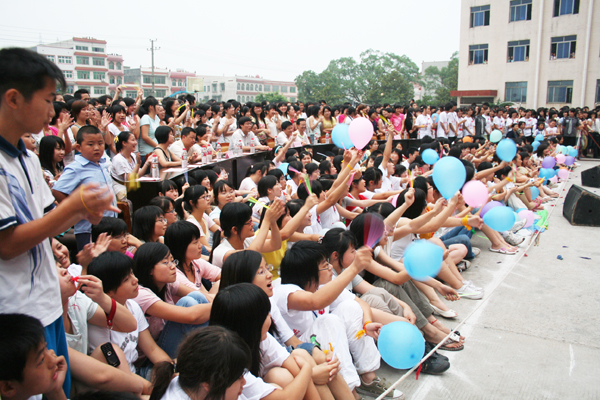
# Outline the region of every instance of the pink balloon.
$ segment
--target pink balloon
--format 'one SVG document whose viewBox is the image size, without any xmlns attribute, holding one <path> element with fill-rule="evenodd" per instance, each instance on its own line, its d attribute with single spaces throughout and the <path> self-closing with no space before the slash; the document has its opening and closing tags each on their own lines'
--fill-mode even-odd
<svg viewBox="0 0 600 400">
<path fill-rule="evenodd" d="M 567 157 L 563 154 L 558 154 L 556 157 L 556 159 L 557 163 L 561 164 L 565 162 L 566 158 Z"/>
<path fill-rule="evenodd" d="M 556 175 L 554 176 L 553 177 L 548 180 L 553 183 L 557 183 L 558 182 L 558 178 Z"/>
<path fill-rule="evenodd" d="M 569 171 L 566 169 L 559 169 L 557 174 L 560 179 L 563 180 L 567 179 L 569 175 Z"/>
<path fill-rule="evenodd" d="M 358 117 L 353 120 L 350 124 L 349 129 L 349 135 L 350 139 L 354 145 L 358 149 L 364 149 L 369 142 L 373 138 L 374 129 L 371 121 L 366 118 L 362 117 Z"/>
<path fill-rule="evenodd" d="M 476 181 L 470 181 L 465 184 L 462 189 L 462 194 L 466 204 L 470 206 L 475 208 L 480 207 L 487 203 L 488 199 L 488 190 L 485 184 L 480 181 L 474 180 Z"/>
<path fill-rule="evenodd" d="M 528 210 L 523 210 L 518 213 L 519 220 L 526 220 L 526 224 L 525 224 L 524 228 L 530 227 L 535 221 L 535 215 L 532 211 Z"/>
</svg>

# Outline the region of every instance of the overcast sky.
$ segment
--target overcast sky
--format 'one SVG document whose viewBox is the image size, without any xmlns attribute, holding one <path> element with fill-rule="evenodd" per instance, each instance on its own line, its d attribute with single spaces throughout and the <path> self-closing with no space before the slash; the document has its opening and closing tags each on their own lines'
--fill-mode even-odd
<svg viewBox="0 0 600 400">
<path fill-rule="evenodd" d="M 358 59 L 360 53 L 370 48 L 409 56 L 420 68 L 421 62 L 449 60 L 459 46 L 460 0 L 429 0 L 411 1 L 403 0 L 355 1 L 305 0 L 295 1 L 181 0 L 176 2 L 158 1 L 72 1 L 52 2 L 35 0 L 5 2 L 0 13 L 0 47 L 21 46 L 25 47 L 77 37 L 91 37 L 107 40 L 107 52 L 123 54 L 126 67 L 150 66 L 150 39 L 159 39 L 154 46 L 161 47 L 155 54 L 155 67 L 174 69 L 181 68 L 204 75 L 259 75 L 268 79 L 292 80 L 305 70 L 322 71 L 332 59 L 351 56 Z"/>
</svg>

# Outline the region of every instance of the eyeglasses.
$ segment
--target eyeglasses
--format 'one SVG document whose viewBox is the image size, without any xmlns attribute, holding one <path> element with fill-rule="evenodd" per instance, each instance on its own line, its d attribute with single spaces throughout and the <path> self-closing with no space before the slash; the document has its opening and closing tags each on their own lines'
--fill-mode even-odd
<svg viewBox="0 0 600 400">
<path fill-rule="evenodd" d="M 245 223 L 245 225 L 252 226 L 254 225 L 254 223 L 252 219 L 251 219 Z"/>
<path fill-rule="evenodd" d="M 267 271 L 272 272 L 274 268 L 272 264 L 269 264 L 264 267 L 259 268 L 259 269 L 256 274 L 257 275 L 265 275 Z"/>
<path fill-rule="evenodd" d="M 127 239 L 128 235 L 127 233 L 123 233 L 123 234 L 117 236 L 113 236 L 112 239 L 115 240 L 122 241 Z"/>
<path fill-rule="evenodd" d="M 179 260 L 175 259 L 171 260 L 167 260 L 162 262 L 163 264 L 168 266 L 170 265 L 177 266 L 179 264 Z"/>
<path fill-rule="evenodd" d="M 157 218 L 156 221 L 157 222 L 167 223 L 167 219 L 163 217 L 164 218 Z"/>
<path fill-rule="evenodd" d="M 210 201 L 211 197 L 210 195 L 207 195 L 199 197 L 199 199 L 205 200 L 206 201 Z"/>
<path fill-rule="evenodd" d="M 171 211 L 166 211 L 163 213 L 168 214 L 174 214 L 177 212 L 174 210 L 169 210 Z"/>
<path fill-rule="evenodd" d="M 325 267 L 317 269 L 320 271 L 331 270 L 333 266 L 332 265 L 329 261 L 329 258 L 325 260 Z"/>
</svg>

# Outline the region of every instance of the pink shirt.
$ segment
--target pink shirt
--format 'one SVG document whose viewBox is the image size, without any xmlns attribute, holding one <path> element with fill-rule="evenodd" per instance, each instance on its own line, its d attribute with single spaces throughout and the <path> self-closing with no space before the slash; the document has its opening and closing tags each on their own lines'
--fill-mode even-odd
<svg viewBox="0 0 600 400">
<path fill-rule="evenodd" d="M 164 320 L 160 318 L 148 315 L 147 316 L 147 311 L 151 306 L 160 301 L 162 301 L 153 291 L 140 285 L 138 295 L 134 300 L 139 305 L 146 316 L 149 326 L 149 331 L 154 339 L 157 340 L 165 324 Z M 180 283 L 177 281 L 166 285 L 165 296 L 165 302 L 169 304 L 175 304 L 174 299 L 179 288 Z"/>
<path fill-rule="evenodd" d="M 184 273 L 179 268 L 177 271 L 176 281 L 178 284 L 186 286 L 198 291 L 202 285 L 202 278 L 209 280 L 211 282 L 216 282 L 221 274 L 221 269 L 202 259 L 198 259 L 191 262 L 195 273 L 195 282 L 191 282 Z M 174 295 L 174 301 L 177 302 L 180 298 Z"/>
<path fill-rule="evenodd" d="M 192 223 L 197 226 L 200 231 L 200 236 L 206 236 L 200 224 L 195 218 L 193 215 L 189 215 L 187 221 Z M 215 225 L 215 223 L 205 212 L 203 216 L 204 221 L 206 224 L 209 231 L 211 227 Z"/>
<path fill-rule="evenodd" d="M 401 126 L 402 128 L 402 123 L 405 118 L 405 115 L 403 114 L 399 114 L 401 115 L 397 116 L 394 114 L 392 114 L 391 119 L 390 117 L 391 122 L 396 130 L 396 131 L 400 132 Z"/>
</svg>

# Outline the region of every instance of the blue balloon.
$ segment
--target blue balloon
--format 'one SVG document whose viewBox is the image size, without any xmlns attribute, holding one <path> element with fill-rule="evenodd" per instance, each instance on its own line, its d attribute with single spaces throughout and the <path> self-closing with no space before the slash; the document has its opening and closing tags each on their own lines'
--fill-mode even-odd
<svg viewBox="0 0 600 400">
<path fill-rule="evenodd" d="M 533 185 L 530 189 L 531 199 L 534 200 L 538 197 L 540 193 L 538 188 L 534 186 Z"/>
<path fill-rule="evenodd" d="M 539 177 L 544 179 L 547 180 L 551 178 L 556 175 L 556 171 L 554 169 L 550 168 L 542 168 L 539 173 Z"/>
<path fill-rule="evenodd" d="M 453 197 L 457 191 L 461 189 L 465 182 L 466 178 L 466 170 L 462 162 L 458 159 L 454 157 L 448 156 L 449 157 L 444 157 L 435 163 L 432 176 L 435 184 L 438 190 L 446 200 Z"/>
<path fill-rule="evenodd" d="M 421 155 L 422 160 L 426 163 L 430 165 L 432 165 L 436 163 L 439 159 L 439 155 L 432 149 L 425 149 Z"/>
<path fill-rule="evenodd" d="M 337 147 L 342 148 L 349 149 L 355 146 L 354 145 L 351 140 L 349 136 L 349 125 L 344 123 L 340 123 L 333 128 L 331 137 L 333 142 Z"/>
<path fill-rule="evenodd" d="M 515 215 L 512 208 L 504 206 L 505 207 L 496 207 L 488 211 L 483 218 L 484 223 L 494 230 L 500 232 L 507 231 L 511 229 L 516 222 Z"/>
<path fill-rule="evenodd" d="M 405 250 L 403 262 L 406 270 L 409 275 L 412 278 L 419 281 L 426 281 L 436 276 L 439 272 L 442 266 L 444 252 L 442 248 L 426 240 L 419 240 L 411 243 Z"/>
<path fill-rule="evenodd" d="M 280 170 L 285 174 L 283 175 L 287 175 L 288 171 L 289 163 L 285 162 L 281 164 L 280 164 L 278 168 Z"/>
<path fill-rule="evenodd" d="M 496 149 L 496 153 L 501 160 L 508 162 L 512 161 L 516 155 L 517 151 L 517 147 L 515 143 L 512 139 L 502 139 L 498 144 Z"/>
<path fill-rule="evenodd" d="M 517 214 L 517 215 L 522 211 L 527 211 L 527 208 L 520 208 L 515 211 Z"/>
<path fill-rule="evenodd" d="M 562 146 L 561 144 L 560 149 L 560 153 L 564 155 L 568 155 L 568 148 L 566 146 Z"/>
<path fill-rule="evenodd" d="M 573 149 L 569 149 L 568 154 L 569 156 L 573 157 L 577 157 L 578 155 L 578 150 L 574 148 Z"/>
<path fill-rule="evenodd" d="M 540 144 L 540 142 L 538 141 L 534 141 L 532 144 L 533 150 L 536 151 Z"/>
<path fill-rule="evenodd" d="M 544 140 L 544 136 L 543 134 L 539 134 L 535 137 L 535 141 L 540 142 Z"/>
<path fill-rule="evenodd" d="M 384 325 L 381 329 L 378 340 L 378 348 L 382 358 L 386 363 L 394 368 L 401 369 L 409 369 L 418 364 L 424 355 L 425 349 L 425 342 L 423 336 L 417 327 L 405 321 L 397 321 Z"/>
</svg>

